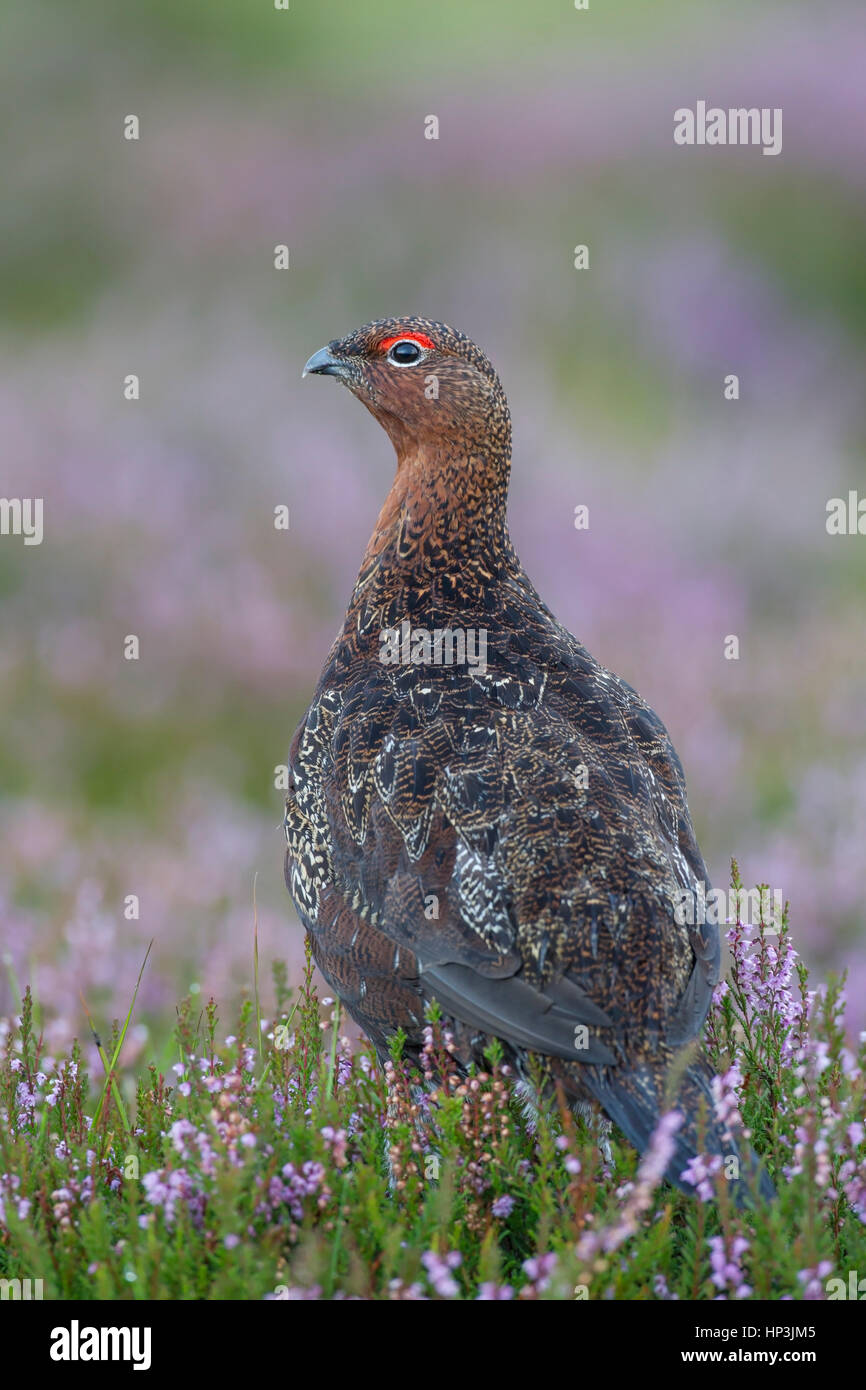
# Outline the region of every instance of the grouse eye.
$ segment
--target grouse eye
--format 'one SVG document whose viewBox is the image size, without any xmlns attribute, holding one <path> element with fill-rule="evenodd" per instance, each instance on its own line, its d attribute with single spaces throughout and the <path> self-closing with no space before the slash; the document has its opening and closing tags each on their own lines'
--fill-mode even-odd
<svg viewBox="0 0 866 1390">
<path fill-rule="evenodd" d="M 410 365 L 421 358 L 421 349 L 418 344 L 410 340 L 400 340 L 390 348 L 388 355 L 389 360 L 396 365 L 403 366 Z"/>
</svg>

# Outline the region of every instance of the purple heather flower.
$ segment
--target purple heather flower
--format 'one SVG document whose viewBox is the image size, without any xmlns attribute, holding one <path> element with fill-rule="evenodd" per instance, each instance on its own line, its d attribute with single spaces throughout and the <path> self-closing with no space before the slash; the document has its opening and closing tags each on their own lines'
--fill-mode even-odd
<svg viewBox="0 0 866 1390">
<path fill-rule="evenodd" d="M 720 1155 L 703 1155 L 699 1154 L 690 1159 L 686 1167 L 680 1174 L 681 1180 L 693 1185 L 700 1200 L 704 1202 L 711 1201 L 714 1195 L 713 1179 L 717 1173 L 721 1171 L 723 1161 Z"/>
<path fill-rule="evenodd" d="M 653 1287 L 656 1297 L 665 1301 L 678 1301 L 679 1295 L 672 1293 L 669 1289 L 666 1278 L 663 1274 L 657 1274 L 653 1281 Z"/>
<path fill-rule="evenodd" d="M 524 1261 L 522 1267 L 537 1292 L 543 1292 L 549 1287 L 551 1279 L 558 1262 L 557 1253 L 547 1252 Z"/>
<path fill-rule="evenodd" d="M 512 1212 L 514 1205 L 514 1199 L 509 1195 L 505 1194 L 495 1199 L 491 1208 L 493 1216 L 497 1218 L 507 1218 Z"/>
<path fill-rule="evenodd" d="M 346 1166 L 347 1160 L 346 1154 L 347 1134 L 343 1128 L 336 1130 L 331 1126 L 325 1126 L 320 1131 L 330 1151 L 331 1156 L 336 1166 L 342 1168 Z"/>
<path fill-rule="evenodd" d="M 654 1192 L 664 1175 L 675 1148 L 674 1137 L 682 1124 L 684 1116 L 678 1111 L 672 1110 L 661 1116 L 640 1162 L 634 1183 L 628 1185 L 624 1206 L 618 1218 L 612 1225 L 584 1233 L 577 1246 L 578 1256 L 583 1260 L 591 1259 L 601 1251 L 611 1253 L 638 1230 L 638 1220 L 649 1210 Z"/>
<path fill-rule="evenodd" d="M 858 1164 L 853 1160 L 849 1159 L 844 1162 L 839 1171 L 839 1182 L 852 1209 L 860 1221 L 866 1224 L 866 1160 Z"/>
<path fill-rule="evenodd" d="M 807 1268 L 798 1272 L 797 1277 L 804 1287 L 803 1296 L 805 1300 L 814 1301 L 823 1299 L 826 1293 L 824 1282 L 832 1273 L 833 1267 L 831 1261 L 823 1261 L 813 1268 Z"/>
<path fill-rule="evenodd" d="M 156 1170 L 144 1175 L 142 1181 L 147 1199 L 152 1206 L 162 1208 L 166 1223 L 170 1225 L 174 1222 L 178 1202 L 184 1202 L 196 1226 L 201 1225 L 204 1209 L 204 1196 L 191 1175 L 182 1169 L 180 1170 Z"/>
<path fill-rule="evenodd" d="M 452 1276 L 451 1271 L 457 1268 L 463 1260 L 459 1252 L 451 1252 L 441 1255 L 434 1251 L 427 1251 L 422 1256 L 422 1261 L 427 1271 L 430 1282 L 439 1297 L 448 1298 L 456 1297 L 459 1292 L 459 1286 Z"/>
<path fill-rule="evenodd" d="M 729 1132 L 734 1129 L 743 1129 L 743 1123 L 739 1108 L 739 1089 L 742 1085 L 743 1079 L 739 1066 L 735 1063 L 722 1075 L 714 1076 L 711 1083 L 715 1109 L 717 1118 L 723 1129 Z"/>
<path fill-rule="evenodd" d="M 710 1251 L 711 1279 L 723 1298 L 729 1291 L 735 1299 L 747 1298 L 751 1292 L 740 1265 L 741 1258 L 749 1248 L 749 1242 L 743 1237 L 738 1235 L 733 1237 L 727 1245 L 724 1236 L 711 1237 L 709 1241 Z"/>
<path fill-rule="evenodd" d="M 429 1301 L 420 1283 L 415 1282 L 406 1286 L 401 1279 L 395 1278 L 389 1282 L 389 1292 L 391 1300 L 400 1301 Z"/>
<path fill-rule="evenodd" d="M 196 1128 L 189 1120 L 182 1118 L 171 1125 L 168 1132 L 173 1146 L 180 1157 L 185 1159 L 189 1156 L 189 1152 L 186 1141 L 196 1135 Z"/>
</svg>

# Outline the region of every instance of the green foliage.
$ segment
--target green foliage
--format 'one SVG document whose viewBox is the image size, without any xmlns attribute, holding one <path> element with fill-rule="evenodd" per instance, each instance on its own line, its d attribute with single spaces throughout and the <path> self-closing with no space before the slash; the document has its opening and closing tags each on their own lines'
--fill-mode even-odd
<svg viewBox="0 0 866 1390">
<path fill-rule="evenodd" d="M 323 1019 L 309 951 L 304 979 L 293 995 L 283 965 L 274 967 L 275 1016 L 263 1021 L 260 1054 L 251 1000 L 241 1005 L 234 1034 L 221 1038 L 214 1000 L 202 1011 L 187 998 L 176 1010 L 176 1063 L 167 1077 L 152 1065 L 135 1077 L 135 1120 L 130 1134 L 108 1100 L 107 1078 L 89 1078 L 77 1043 L 68 1056 L 45 1059 L 29 987 L 5 1034 L 0 1083 L 0 1277 L 42 1279 L 45 1298 L 426 1298 L 617 1299 L 826 1296 L 827 1278 L 866 1268 L 863 1045 L 857 1057 L 845 1045 L 839 985 L 813 995 L 790 943 L 787 916 L 758 935 L 739 924 L 729 932 L 734 959 L 730 981 L 719 989 L 705 1038 L 724 1093 L 743 1119 L 777 1184 L 778 1201 L 737 1207 L 723 1174 L 712 1175 L 705 1201 L 660 1185 L 614 1129 L 607 1162 L 595 1123 L 576 1118 L 557 1095 L 530 1112 L 516 1091 L 499 1042 L 488 1048 L 485 1071 L 460 1072 L 438 1008 L 430 1009 L 420 1068 L 405 1061 L 406 1038 L 396 1037 L 383 1073 L 368 1050 L 355 1052 L 339 1032 L 339 1010 Z M 122 1045 L 130 1015 L 102 1057 L 109 1076 L 124 1079 Z"/>
</svg>

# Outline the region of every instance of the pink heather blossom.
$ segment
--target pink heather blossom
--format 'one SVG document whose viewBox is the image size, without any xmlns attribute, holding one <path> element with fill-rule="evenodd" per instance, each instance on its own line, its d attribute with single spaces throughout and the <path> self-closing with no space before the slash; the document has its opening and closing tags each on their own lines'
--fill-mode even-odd
<svg viewBox="0 0 866 1390">
<path fill-rule="evenodd" d="M 689 1162 L 684 1170 L 680 1173 L 681 1180 L 689 1183 L 695 1186 L 697 1196 L 704 1202 L 712 1201 L 714 1194 L 713 1178 L 721 1171 L 723 1161 L 720 1155 L 695 1155 Z"/>
<path fill-rule="evenodd" d="M 591 1260 L 600 1252 L 610 1253 L 615 1250 L 637 1231 L 639 1220 L 650 1207 L 654 1191 L 662 1179 L 675 1149 L 674 1137 L 684 1121 L 682 1114 L 673 1109 L 661 1117 L 640 1162 L 634 1184 L 629 1184 L 624 1206 L 617 1220 L 610 1226 L 584 1233 L 577 1246 L 577 1254 L 581 1260 Z"/>
<path fill-rule="evenodd" d="M 347 1135 L 345 1130 L 341 1129 L 335 1130 L 330 1126 L 325 1126 L 320 1130 L 320 1134 L 324 1138 L 335 1166 L 343 1169 L 347 1163 Z"/>
<path fill-rule="evenodd" d="M 205 1202 L 205 1198 L 196 1180 L 185 1169 L 175 1170 L 156 1170 L 144 1175 L 142 1179 L 146 1197 L 152 1206 L 162 1209 L 166 1224 L 173 1225 L 179 1203 L 184 1203 L 196 1227 L 202 1224 Z"/>
<path fill-rule="evenodd" d="M 189 1148 L 186 1140 L 194 1138 L 197 1132 L 195 1127 L 189 1120 L 182 1118 L 171 1125 L 168 1132 L 173 1147 L 180 1157 L 186 1160 L 189 1156 Z"/>
<path fill-rule="evenodd" d="M 727 1245 L 724 1236 L 713 1237 L 709 1239 L 711 1271 L 711 1281 L 725 1298 L 729 1292 L 734 1299 L 747 1298 L 751 1292 L 740 1265 L 741 1258 L 749 1248 L 749 1241 L 744 1236 L 734 1235 Z"/>
<path fill-rule="evenodd" d="M 833 1267 L 831 1261 L 822 1261 L 815 1267 L 798 1271 L 797 1278 L 804 1285 L 803 1296 L 805 1300 L 814 1301 L 823 1299 L 826 1293 L 824 1282 L 832 1273 Z"/>
<path fill-rule="evenodd" d="M 423 1290 L 422 1285 L 416 1282 L 406 1286 L 401 1279 L 395 1278 L 389 1282 L 389 1299 L 396 1301 L 429 1301 Z"/>
<path fill-rule="evenodd" d="M 459 1267 L 462 1261 L 462 1257 L 459 1252 L 449 1252 L 444 1255 L 440 1255 L 434 1251 L 427 1251 L 422 1256 L 422 1261 L 427 1271 L 429 1280 L 435 1291 L 442 1298 L 452 1298 L 457 1296 L 459 1292 L 459 1286 L 452 1276 L 451 1271 Z"/>
<path fill-rule="evenodd" d="M 794 1148 L 793 1163 L 783 1169 L 786 1178 L 798 1176 L 806 1171 L 810 1154 L 814 1156 L 813 1180 L 817 1186 L 830 1192 L 830 1183 L 832 1175 L 830 1150 L 826 1135 L 828 1127 L 823 1125 L 816 1138 L 805 1126 L 800 1125 L 795 1128 L 796 1143 Z"/>
<path fill-rule="evenodd" d="M 551 1279 L 558 1262 L 558 1256 L 554 1253 L 548 1252 L 529 1259 L 523 1262 L 523 1268 L 536 1292 L 543 1292 L 549 1287 Z"/>
<path fill-rule="evenodd" d="M 260 1214 L 274 1215 L 283 1204 L 287 1205 L 294 1219 L 300 1222 L 304 1217 L 304 1199 L 319 1195 L 326 1172 L 322 1165 L 308 1160 L 298 1169 L 291 1163 L 285 1164 L 281 1171 L 283 1176 L 275 1176 L 270 1179 L 266 1197 L 257 1209 Z"/>
<path fill-rule="evenodd" d="M 713 1077 L 711 1084 L 715 1110 L 718 1121 L 726 1132 L 744 1128 L 739 1108 L 739 1089 L 742 1085 L 743 1079 L 739 1066 L 735 1063 L 724 1074 Z"/>
<path fill-rule="evenodd" d="M 675 1301 L 679 1299 L 679 1295 L 672 1293 L 669 1289 L 666 1278 L 663 1274 L 657 1274 L 653 1281 L 653 1287 L 656 1297 L 665 1301 Z"/>
<path fill-rule="evenodd" d="M 805 1001 L 800 997 L 799 986 L 795 987 L 797 954 L 789 936 L 780 937 L 778 944 L 767 938 L 761 938 L 758 930 L 736 922 L 727 932 L 738 982 L 744 994 L 749 1018 L 774 1016 L 779 1022 L 781 1038 L 781 1059 L 784 1064 L 792 1063 L 801 1046 L 808 1020 L 808 1014 L 813 994 L 808 995 Z M 718 986 L 713 999 L 718 1007 L 727 990 Z"/>
<path fill-rule="evenodd" d="M 852 1209 L 860 1221 L 866 1224 L 866 1159 L 858 1165 L 854 1160 L 849 1159 L 844 1162 L 839 1171 L 839 1182 Z"/>
</svg>

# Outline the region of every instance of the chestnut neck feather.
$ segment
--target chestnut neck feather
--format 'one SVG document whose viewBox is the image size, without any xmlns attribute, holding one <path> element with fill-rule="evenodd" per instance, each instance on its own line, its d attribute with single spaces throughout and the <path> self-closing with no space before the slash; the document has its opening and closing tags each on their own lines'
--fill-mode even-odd
<svg viewBox="0 0 866 1390">
<path fill-rule="evenodd" d="M 398 469 L 364 556 L 361 575 L 369 578 L 372 569 L 380 569 L 383 579 L 393 572 L 406 577 L 407 572 L 457 569 L 471 559 L 496 568 L 510 551 L 506 519 L 510 456 L 500 450 L 465 453 L 445 439 L 426 439 L 409 443 L 398 452 Z"/>
</svg>

